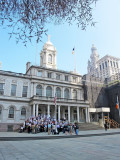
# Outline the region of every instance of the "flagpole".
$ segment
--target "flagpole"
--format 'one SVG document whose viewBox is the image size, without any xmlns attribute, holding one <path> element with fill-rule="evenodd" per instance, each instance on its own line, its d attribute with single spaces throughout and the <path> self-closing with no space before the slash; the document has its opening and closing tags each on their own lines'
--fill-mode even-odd
<svg viewBox="0 0 120 160">
<path fill-rule="evenodd" d="M 72 51 L 72 55 L 73 53 L 75 57 L 75 66 L 74 71 L 76 74 L 76 57 L 75 50 L 75 46 Z"/>
<path fill-rule="evenodd" d="M 56 109 L 57 109 L 56 100 L 56 92 L 55 95 L 54 99 L 55 105 L 55 130 L 57 134 L 57 117 L 56 112 L 57 114 Z"/>
<path fill-rule="evenodd" d="M 76 53 L 75 55 L 75 74 L 76 72 Z"/>
<path fill-rule="evenodd" d="M 119 116 L 120 118 L 120 109 L 119 105 L 118 94 L 117 95 L 117 101 L 116 106 L 118 110 Z"/>
</svg>

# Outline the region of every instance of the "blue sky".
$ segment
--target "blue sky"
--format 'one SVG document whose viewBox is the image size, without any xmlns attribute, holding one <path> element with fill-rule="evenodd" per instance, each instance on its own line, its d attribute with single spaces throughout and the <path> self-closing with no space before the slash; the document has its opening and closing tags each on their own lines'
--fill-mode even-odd
<svg viewBox="0 0 120 160">
<path fill-rule="evenodd" d="M 95 27 L 88 26 L 86 31 L 83 31 L 74 24 L 70 27 L 68 24 L 56 25 L 51 24 L 47 25 L 48 29 L 49 29 L 48 34 L 51 35 L 51 41 L 57 49 L 57 68 L 68 71 L 73 71 L 75 67 L 74 55 L 72 55 L 72 50 L 75 45 L 76 62 L 77 72 L 82 75 L 87 73 L 87 63 L 91 53 L 91 47 L 93 43 L 97 47 L 98 53 L 101 58 L 107 54 L 120 58 L 120 4 L 120 0 L 99 0 L 94 8 L 93 13 L 94 21 L 97 22 Z M 26 64 L 29 60 L 33 64 L 35 64 L 36 50 L 36 44 L 34 39 L 32 43 L 28 43 L 26 48 L 22 43 L 17 44 L 14 37 L 9 41 L 8 28 L 7 30 L 0 28 L 0 61 L 2 64 L 1 70 L 11 71 L 19 73 L 25 73 L 26 68 Z M 40 65 L 40 52 L 44 44 L 48 40 L 45 35 L 42 40 L 44 43 L 40 42 L 37 46 L 37 65 Z"/>
</svg>

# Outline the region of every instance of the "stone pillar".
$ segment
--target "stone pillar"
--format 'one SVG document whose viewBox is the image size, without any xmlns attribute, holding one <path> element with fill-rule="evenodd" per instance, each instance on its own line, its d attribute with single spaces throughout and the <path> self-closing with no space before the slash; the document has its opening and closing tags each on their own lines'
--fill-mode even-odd
<svg viewBox="0 0 120 160">
<path fill-rule="evenodd" d="M 56 89 L 55 85 L 54 87 L 53 85 L 53 93 L 52 97 L 55 97 Z"/>
<path fill-rule="evenodd" d="M 74 112 L 72 111 L 74 111 L 72 107 L 71 109 L 71 120 L 73 123 L 74 119 Z"/>
<path fill-rule="evenodd" d="M 62 118 L 65 118 L 65 109 L 66 108 L 62 107 Z"/>
<path fill-rule="evenodd" d="M 50 105 L 48 103 L 47 112 L 47 116 L 50 116 Z"/>
<path fill-rule="evenodd" d="M 104 115 L 102 111 L 102 119 L 104 125 Z"/>
<path fill-rule="evenodd" d="M 60 121 L 60 106 L 58 106 L 58 121 Z"/>
<path fill-rule="evenodd" d="M 45 116 L 46 115 L 45 110 L 45 105 L 43 108 L 43 115 Z M 45 118 L 45 117 L 44 116 L 44 118 Z"/>
<path fill-rule="evenodd" d="M 33 83 L 31 83 L 31 98 L 34 94 Z"/>
<path fill-rule="evenodd" d="M 87 111 L 87 107 L 85 108 L 86 120 L 86 124 L 88 121 L 88 116 Z"/>
<path fill-rule="evenodd" d="M 38 103 L 36 106 L 36 116 L 38 116 Z"/>
<path fill-rule="evenodd" d="M 77 106 L 77 122 L 79 122 L 79 106 Z"/>
<path fill-rule="evenodd" d="M 35 116 L 35 104 L 33 104 L 33 116 Z"/>
<path fill-rule="evenodd" d="M 36 83 L 33 83 L 33 96 L 36 95 Z"/>
<path fill-rule="evenodd" d="M 70 106 L 68 106 L 68 121 L 70 124 Z"/>
<path fill-rule="evenodd" d="M 88 114 L 88 122 L 90 122 L 90 117 L 89 108 L 87 108 Z"/>
</svg>

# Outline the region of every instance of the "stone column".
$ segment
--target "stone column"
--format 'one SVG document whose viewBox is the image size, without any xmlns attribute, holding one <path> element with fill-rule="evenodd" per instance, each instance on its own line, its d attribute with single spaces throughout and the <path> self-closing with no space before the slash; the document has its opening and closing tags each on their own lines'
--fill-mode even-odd
<svg viewBox="0 0 120 160">
<path fill-rule="evenodd" d="M 45 105 L 43 108 L 43 115 L 46 116 L 45 109 Z M 44 118 L 45 118 L 45 117 L 44 116 Z"/>
<path fill-rule="evenodd" d="M 88 116 L 87 111 L 87 107 L 85 108 L 86 120 L 86 124 L 88 121 Z"/>
<path fill-rule="evenodd" d="M 77 122 L 79 122 L 79 106 L 77 106 Z"/>
<path fill-rule="evenodd" d="M 36 106 L 36 116 L 38 116 L 38 103 Z"/>
<path fill-rule="evenodd" d="M 72 106 L 71 111 L 71 120 L 73 123 L 74 119 L 74 111 Z"/>
<path fill-rule="evenodd" d="M 33 104 L 33 116 L 35 116 L 35 104 Z"/>
<path fill-rule="evenodd" d="M 62 107 L 62 112 L 63 110 L 62 114 L 62 118 L 65 118 L 65 109 L 66 108 Z"/>
<path fill-rule="evenodd" d="M 104 115 L 102 111 L 102 119 L 104 125 Z"/>
<path fill-rule="evenodd" d="M 47 115 L 50 116 L 50 105 L 48 103 L 47 111 Z"/>
<path fill-rule="evenodd" d="M 34 94 L 33 83 L 32 81 L 31 86 L 31 98 Z"/>
<path fill-rule="evenodd" d="M 70 124 L 70 106 L 68 106 L 68 121 Z"/>
<path fill-rule="evenodd" d="M 60 121 L 60 106 L 58 106 L 58 121 Z"/>
<path fill-rule="evenodd" d="M 33 96 L 36 95 L 36 83 L 33 83 Z"/>
<path fill-rule="evenodd" d="M 56 89 L 55 85 L 54 87 L 53 85 L 53 93 L 52 97 L 55 97 Z"/>
<path fill-rule="evenodd" d="M 89 108 L 87 108 L 88 116 L 88 122 L 90 122 L 90 117 Z"/>
</svg>

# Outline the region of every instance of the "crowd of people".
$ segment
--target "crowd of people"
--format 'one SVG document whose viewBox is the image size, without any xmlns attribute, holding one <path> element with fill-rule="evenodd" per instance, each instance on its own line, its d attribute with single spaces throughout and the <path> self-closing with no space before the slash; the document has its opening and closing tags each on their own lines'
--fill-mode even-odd
<svg viewBox="0 0 120 160">
<path fill-rule="evenodd" d="M 51 118 L 46 116 L 42 117 L 43 116 L 38 116 L 36 117 L 31 117 L 25 121 L 23 125 L 21 127 L 19 132 L 26 132 L 30 134 L 31 133 L 35 134 L 39 133 L 44 132 L 48 133 L 48 135 L 53 134 L 59 134 L 61 132 L 67 134 L 65 135 L 70 134 L 72 135 L 74 132 L 77 136 L 78 134 L 79 128 L 78 123 L 67 123 L 69 122 L 65 120 L 67 119 L 63 119 L 59 121 L 55 121 L 54 117 L 52 120 Z"/>
</svg>

